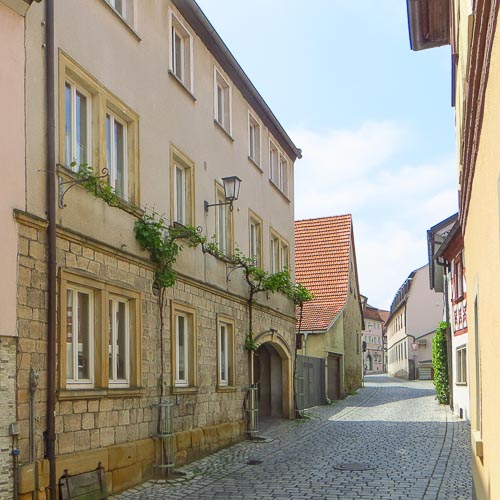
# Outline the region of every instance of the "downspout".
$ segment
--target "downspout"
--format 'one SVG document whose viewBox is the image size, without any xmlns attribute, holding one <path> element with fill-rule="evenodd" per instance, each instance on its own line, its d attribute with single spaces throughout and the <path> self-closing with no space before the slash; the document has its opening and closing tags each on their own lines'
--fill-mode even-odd
<svg viewBox="0 0 500 500">
<path fill-rule="evenodd" d="M 48 331 L 47 386 L 48 391 L 47 400 L 47 420 L 45 436 L 46 444 L 46 457 L 49 462 L 49 476 L 50 500 L 56 500 L 55 423 L 55 410 L 56 402 L 55 398 L 56 382 L 56 194 L 55 189 L 56 183 L 55 132 L 55 62 L 54 57 L 55 47 L 54 24 L 54 0 L 46 0 L 46 103 L 47 107 L 46 111 L 47 155 L 47 182 L 46 186 L 48 226 L 47 230 L 48 284 Z"/>
</svg>

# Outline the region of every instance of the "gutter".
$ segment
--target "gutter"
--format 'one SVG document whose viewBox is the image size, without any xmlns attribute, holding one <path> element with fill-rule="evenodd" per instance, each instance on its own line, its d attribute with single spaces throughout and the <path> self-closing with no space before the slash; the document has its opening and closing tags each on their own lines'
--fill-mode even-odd
<svg viewBox="0 0 500 500">
<path fill-rule="evenodd" d="M 54 4 L 56 0 L 46 0 L 46 17 L 45 21 L 46 37 L 46 101 L 47 109 L 46 113 L 47 155 L 46 179 L 47 219 L 48 224 L 47 233 L 47 263 L 48 285 L 48 340 L 47 363 L 47 425 L 45 433 L 46 451 L 46 457 L 49 462 L 49 477 L 50 499 L 55 500 L 57 486 L 56 481 L 55 442 L 56 370 L 56 245 L 56 173 L 55 140 L 56 135 L 55 124 L 55 79 L 54 75 L 55 67 Z"/>
</svg>

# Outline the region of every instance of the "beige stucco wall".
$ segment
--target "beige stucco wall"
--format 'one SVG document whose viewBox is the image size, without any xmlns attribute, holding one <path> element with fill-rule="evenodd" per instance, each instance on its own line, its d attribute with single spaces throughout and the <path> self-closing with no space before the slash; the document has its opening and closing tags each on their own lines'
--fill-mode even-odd
<svg viewBox="0 0 500 500">
<path fill-rule="evenodd" d="M 248 112 L 251 108 L 236 87 L 232 85 L 232 139 L 214 123 L 214 65 L 219 67 L 206 47 L 194 33 L 194 99 L 168 71 L 168 2 L 137 2 L 137 29 L 142 41 L 138 40 L 102 0 L 89 3 L 56 2 L 56 47 L 75 61 L 94 78 L 139 115 L 140 203 L 170 217 L 170 145 L 175 146 L 194 162 L 195 192 L 194 225 L 201 226 L 209 239 L 215 232 L 215 210 L 204 213 L 203 201 L 215 202 L 215 180 L 228 175 L 238 175 L 242 180 L 240 198 L 234 206 L 234 243 L 247 255 L 249 251 L 248 222 L 249 208 L 263 219 L 263 252 L 265 268 L 269 269 L 269 232 L 272 227 L 293 247 L 293 165 L 290 171 L 290 199 L 286 199 L 269 181 L 268 149 L 269 133 L 262 123 L 261 138 L 262 171 L 248 159 Z M 43 97 L 41 45 L 43 10 L 42 5 L 33 5 L 28 14 L 28 55 L 27 79 L 30 115 L 28 119 L 28 211 L 43 217 L 45 212 L 43 186 L 43 128 L 44 124 Z M 89 200 L 88 194 L 75 187 L 66 197 L 67 208 L 58 212 L 58 222 L 77 231 L 136 253 L 139 249 L 133 235 L 130 216 L 109 208 L 99 201 Z M 188 250 L 179 260 L 179 270 L 197 279 L 210 281 L 233 292 L 244 293 L 242 281 L 237 277 L 226 282 L 226 266 Z M 293 314 L 293 308 L 289 301 L 281 301 L 277 295 L 270 298 L 281 309 Z M 78 22 L 65 22 L 66 19 L 78 19 Z"/>
<path fill-rule="evenodd" d="M 500 410 L 498 355 L 500 351 L 500 318 L 499 314 L 500 278 L 500 170 L 498 162 L 499 153 L 500 121 L 500 41 L 498 27 L 493 44 L 480 141 L 469 209 L 465 230 L 465 264 L 467 272 L 469 347 L 471 406 L 471 423 L 474 441 L 483 441 L 483 458 L 478 457 L 473 446 L 473 464 L 474 482 L 478 498 L 500 498 L 500 447 L 500 428 L 497 423 Z M 475 300 L 478 307 L 477 318 L 475 312 Z M 479 406 L 481 418 L 477 418 Z M 479 360 L 479 370 L 475 371 Z"/>
<path fill-rule="evenodd" d="M 23 208 L 25 184 L 24 161 L 24 18 L 0 2 L 0 60 L 4 69 L 0 72 L 0 108 L 2 112 L 0 116 L 0 164 L 3 180 L 0 184 L 0 224 L 2 239 L 0 265 L 0 275 L 2 279 L 0 290 L 0 335 L 16 335 L 16 287 L 17 227 L 13 217 L 13 208 Z"/>
</svg>

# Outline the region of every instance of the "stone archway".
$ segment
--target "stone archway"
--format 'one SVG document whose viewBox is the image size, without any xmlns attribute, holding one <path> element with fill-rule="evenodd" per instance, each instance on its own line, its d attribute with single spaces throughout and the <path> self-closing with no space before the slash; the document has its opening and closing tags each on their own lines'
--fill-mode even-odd
<svg viewBox="0 0 500 500">
<path fill-rule="evenodd" d="M 281 336 L 275 334 L 271 336 L 266 335 L 256 339 L 260 344 L 254 359 L 254 366 L 255 380 L 258 386 L 259 416 L 264 417 L 289 418 L 293 418 L 293 395 L 292 372 L 292 362 L 289 347 Z"/>
</svg>

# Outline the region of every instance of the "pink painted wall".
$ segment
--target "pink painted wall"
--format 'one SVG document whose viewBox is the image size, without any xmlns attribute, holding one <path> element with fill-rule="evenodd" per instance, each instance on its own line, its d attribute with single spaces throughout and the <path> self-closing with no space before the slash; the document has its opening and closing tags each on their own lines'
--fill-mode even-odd
<svg viewBox="0 0 500 500">
<path fill-rule="evenodd" d="M 0 335 L 16 335 L 17 227 L 13 217 L 13 208 L 24 208 L 25 177 L 24 85 L 24 18 L 0 2 L 0 166 L 0 271 Z"/>
</svg>

